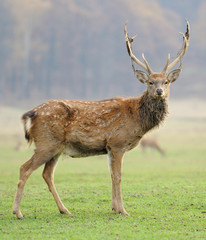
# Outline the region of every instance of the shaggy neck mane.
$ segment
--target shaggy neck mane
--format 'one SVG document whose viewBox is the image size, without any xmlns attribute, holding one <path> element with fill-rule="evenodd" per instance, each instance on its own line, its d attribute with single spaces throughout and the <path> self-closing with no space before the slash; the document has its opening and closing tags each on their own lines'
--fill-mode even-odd
<svg viewBox="0 0 206 240">
<path fill-rule="evenodd" d="M 147 91 L 145 92 L 144 92 L 140 100 L 139 110 L 140 118 L 141 130 L 142 128 L 143 133 L 145 133 L 155 127 L 157 127 L 163 122 L 165 118 L 168 113 L 168 106 L 167 99 L 159 99 L 153 98 L 149 96 L 148 95 Z"/>
</svg>

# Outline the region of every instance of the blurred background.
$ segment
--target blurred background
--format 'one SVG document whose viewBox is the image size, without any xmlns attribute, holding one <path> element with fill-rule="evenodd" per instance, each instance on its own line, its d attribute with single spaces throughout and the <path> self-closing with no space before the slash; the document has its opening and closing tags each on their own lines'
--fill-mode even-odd
<svg viewBox="0 0 206 240">
<path fill-rule="evenodd" d="M 206 210 L 205 199 L 206 137 L 206 73 L 205 69 L 206 57 L 206 0 L 201 0 L 79 0 L 0 0 L 0 187 L 1 191 L 0 202 L 0 220 L 4 218 L 2 229 L 8 239 L 8 232 L 18 233 L 19 225 L 13 223 L 11 211 L 20 166 L 32 156 L 34 147 L 29 148 L 25 140 L 21 118 L 22 114 L 49 99 L 66 99 L 99 100 L 117 96 L 126 97 L 137 97 L 147 87 L 135 78 L 125 44 L 124 33 L 124 25 L 127 20 L 129 37 L 137 35 L 133 45 L 133 50 L 138 59 L 144 53 L 152 69 L 157 72 L 163 70 L 169 52 L 173 60 L 182 46 L 182 36 L 178 33 L 186 31 L 185 16 L 188 20 L 191 27 L 190 47 L 183 59 L 183 70 L 177 81 L 170 86 L 169 115 L 164 124 L 145 136 L 139 146 L 125 155 L 123 189 L 124 197 L 128 198 L 128 207 L 139 215 L 143 210 L 156 215 L 149 228 L 162 233 L 161 227 L 154 227 L 154 221 L 169 229 L 167 224 L 171 221 L 172 237 L 180 229 L 184 233 L 205 231 L 204 219 L 197 211 Z M 60 194 L 69 206 L 71 200 L 73 211 L 78 215 L 85 207 L 84 191 L 92 193 L 91 199 L 96 198 L 95 187 L 101 195 L 105 190 L 102 204 L 108 201 L 108 210 L 110 202 L 110 179 L 106 156 L 76 159 L 67 158 L 63 155 L 59 162 L 55 177 Z M 24 212 L 26 216 L 39 216 L 39 210 L 41 215 L 53 201 L 41 176 L 42 168 L 38 168 L 29 180 L 32 188 L 28 187 L 25 192 Z M 175 206 L 174 211 L 179 212 L 179 224 L 182 228 L 176 228 L 172 212 L 168 212 Z M 157 216 L 158 207 L 153 202 L 161 203 L 166 196 L 161 215 Z M 153 208 L 143 207 L 139 201 L 151 201 Z M 30 234 L 34 230 L 22 225 L 21 230 Z M 48 224 L 49 214 L 39 218 Z M 96 219 L 92 233 L 97 230 Z M 182 199 L 184 207 L 179 205 L 179 199 Z M 186 223 L 184 219 L 190 219 L 191 225 Z M 178 200 L 171 204 L 169 198 Z M 134 222 L 127 229 L 134 229 Z M 146 196 L 138 199 L 130 196 Z M 57 230 L 58 234 L 63 232 L 62 228 Z M 50 199 L 43 205 L 43 199 Z M 45 233 L 41 223 L 40 231 Z M 191 208 L 195 209 L 196 213 L 190 212 Z M 201 235 L 192 235 L 195 239 L 205 233 Z M 96 208 L 94 216 L 100 211 Z M 28 201 L 31 207 L 25 207 Z M 136 203 L 140 208 L 135 210 Z M 84 217 L 83 223 L 89 219 Z M 202 220 L 202 228 L 198 225 Z M 98 206 L 101 201 L 97 198 Z M 183 225 L 187 225 L 188 232 Z"/>
<path fill-rule="evenodd" d="M 116 96 L 127 97 L 137 97 L 147 88 L 135 78 L 125 44 L 124 33 L 124 25 L 127 20 L 129 37 L 137 35 L 133 45 L 134 54 L 140 59 L 143 52 L 152 69 L 157 72 L 163 70 L 169 52 L 173 61 L 182 46 L 182 36 L 178 33 L 186 31 L 185 16 L 189 21 L 191 28 L 190 46 L 183 60 L 183 70 L 177 81 L 170 86 L 169 115 L 164 124 L 147 135 L 140 146 L 125 155 L 123 185 L 123 197 L 131 215 L 124 223 L 129 232 L 142 231 L 145 239 L 145 233 L 160 234 L 159 240 L 164 236 L 179 239 L 199 239 L 205 235 L 205 218 L 206 124 L 206 0 L 29 0 L 0 0 L 0 190 L 0 212 L 1 232 L 7 240 L 29 235 L 30 240 L 51 235 L 53 231 L 47 231 L 46 223 L 50 228 L 55 224 L 54 230 L 59 236 L 69 231 L 73 234 L 75 228 L 79 235 L 88 231 L 90 238 L 96 232 L 107 232 L 116 239 L 122 238 L 118 223 L 121 218 L 109 218 L 111 189 L 106 156 L 76 159 L 61 157 L 55 174 L 56 186 L 66 205 L 71 206 L 71 210 L 75 217 L 70 222 L 69 229 L 67 218 L 56 218 L 56 206 L 41 176 L 42 168 L 40 168 L 32 175 L 24 192 L 23 211 L 29 221 L 13 222 L 12 207 L 20 166 L 32 156 L 34 146 L 28 149 L 28 145 L 25 140 L 21 118 L 22 114 L 49 99 L 66 99 L 99 100 Z M 38 227 L 34 228 L 30 220 L 35 219 Z M 111 219 L 119 230 L 113 230 Z M 91 213 L 89 202 L 93 202 Z M 97 216 L 101 216 L 102 222 L 98 221 Z M 102 231 L 97 227 L 103 226 Z M 81 225 L 84 229 L 79 231 Z M 83 219 L 79 218 L 82 213 Z"/>
<path fill-rule="evenodd" d="M 145 87 L 134 78 L 129 57 L 126 50 L 123 31 L 124 24 L 128 19 L 128 33 L 132 36 L 137 34 L 134 44 L 134 52 L 140 59 L 143 52 L 154 71 L 161 71 L 166 61 L 169 52 L 173 60 L 182 46 L 182 38 L 178 32 L 185 32 L 186 25 L 184 20 L 185 16 L 191 24 L 191 38 L 189 50 L 183 60 L 183 71 L 179 79 L 172 87 L 171 98 L 176 99 L 192 98 L 205 99 L 206 86 L 205 82 L 206 76 L 204 69 L 206 58 L 206 2 L 202 0 L 179 1 L 149 0 L 115 0 L 111 1 L 89 0 L 85 1 L 72 0 L 0 0 L 0 104 L 18 106 L 30 102 L 38 103 L 51 98 L 86 99 L 99 99 L 117 96 L 135 96 L 140 94 Z"/>
<path fill-rule="evenodd" d="M 125 22 L 128 21 L 128 32 L 130 36 L 137 35 L 133 45 L 134 54 L 141 59 L 141 54 L 144 53 L 153 71 L 161 71 L 165 64 L 169 52 L 172 59 L 176 58 L 178 52 L 182 46 L 182 38 L 179 32 L 186 32 L 185 16 L 191 24 L 191 37 L 189 49 L 183 60 L 183 70 L 178 80 L 171 85 L 170 104 L 170 117 L 164 128 L 158 132 L 160 139 L 166 144 L 166 139 L 170 142 L 168 133 L 173 134 L 175 139 L 181 129 L 185 128 L 183 136 L 188 136 L 192 130 L 191 139 L 187 137 L 189 143 L 197 139 L 203 142 L 206 131 L 206 110 L 205 106 L 206 100 L 206 74 L 205 70 L 206 54 L 206 1 L 202 0 L 175 0 L 171 1 L 157 0 L 106 0 L 102 1 L 97 0 L 0 0 L 0 139 L 0 143 L 6 144 L 6 138 L 10 142 L 16 134 L 16 143 L 20 132 L 23 140 L 23 132 L 21 128 L 20 117 L 24 112 L 49 99 L 69 99 L 98 100 L 118 96 L 137 96 L 146 88 L 134 76 L 131 66 L 131 62 L 126 50 L 123 30 Z M 181 122 L 169 121 L 175 119 Z"/>
</svg>

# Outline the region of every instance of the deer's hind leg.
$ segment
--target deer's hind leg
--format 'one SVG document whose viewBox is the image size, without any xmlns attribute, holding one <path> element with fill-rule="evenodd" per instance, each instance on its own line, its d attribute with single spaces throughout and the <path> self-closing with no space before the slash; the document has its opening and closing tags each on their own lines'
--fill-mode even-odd
<svg viewBox="0 0 206 240">
<path fill-rule="evenodd" d="M 57 163 L 58 159 L 60 155 L 61 154 L 59 154 L 54 157 L 48 162 L 45 165 L 42 175 L 48 186 L 49 190 L 52 194 L 59 209 L 60 213 L 65 214 L 71 215 L 71 214 L 68 210 L 64 205 L 61 200 L 56 190 L 54 183 L 54 175 L 55 167 Z"/>
<path fill-rule="evenodd" d="M 30 160 L 29 160 L 20 167 L 20 173 L 19 180 L 17 185 L 17 189 L 13 206 L 13 213 L 16 214 L 17 218 L 21 219 L 24 218 L 20 210 L 20 205 L 22 197 L 24 187 L 29 177 L 32 173 L 34 171 L 43 164 L 50 160 L 54 155 L 55 155 L 53 151 L 49 152 L 48 150 L 46 151 L 36 151 L 33 155 Z"/>
</svg>

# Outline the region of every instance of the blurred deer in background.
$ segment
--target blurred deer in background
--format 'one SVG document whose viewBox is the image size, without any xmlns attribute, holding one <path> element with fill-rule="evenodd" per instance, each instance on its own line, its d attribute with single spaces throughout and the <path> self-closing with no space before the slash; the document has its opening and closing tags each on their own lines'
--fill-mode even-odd
<svg viewBox="0 0 206 240">
<path fill-rule="evenodd" d="M 17 190 L 13 207 L 13 212 L 19 219 L 23 218 L 20 208 L 20 204 L 24 187 L 27 180 L 34 170 L 44 164 L 43 177 L 47 184 L 49 189 L 52 194 L 61 213 L 71 214 L 62 202 L 58 194 L 54 185 L 54 169 L 59 157 L 63 152 L 72 157 L 84 157 L 93 155 L 108 154 L 112 183 L 112 209 L 117 213 L 128 215 L 123 206 L 121 190 L 121 175 L 122 161 L 124 153 L 136 147 L 145 133 L 160 125 L 167 115 L 169 90 L 170 84 L 176 80 L 181 72 L 182 66 L 168 73 L 168 71 L 180 62 L 188 48 L 189 42 L 189 24 L 187 21 L 187 31 L 183 36 L 184 44 L 182 49 L 178 56 L 173 62 L 169 64 L 170 55 L 162 72 L 158 73 L 153 72 L 150 67 L 143 54 L 144 63 L 135 57 L 132 51 L 132 42 L 134 38 L 129 38 L 127 32 L 127 23 L 124 30 L 127 49 L 132 61 L 132 65 L 135 75 L 140 82 L 147 85 L 147 89 L 140 97 L 134 98 L 116 98 L 100 101 L 51 100 L 25 113 L 22 117 L 25 133 L 25 137 L 30 143 L 33 141 L 36 148 L 32 157 L 20 167 L 20 173 Z M 134 62 L 143 68 L 146 72 L 134 68 Z"/>
<path fill-rule="evenodd" d="M 165 152 L 160 146 L 157 141 L 157 140 L 150 138 L 143 138 L 140 143 L 140 145 L 143 151 L 145 151 L 146 148 L 151 148 L 156 150 L 163 156 L 165 156 Z"/>
</svg>

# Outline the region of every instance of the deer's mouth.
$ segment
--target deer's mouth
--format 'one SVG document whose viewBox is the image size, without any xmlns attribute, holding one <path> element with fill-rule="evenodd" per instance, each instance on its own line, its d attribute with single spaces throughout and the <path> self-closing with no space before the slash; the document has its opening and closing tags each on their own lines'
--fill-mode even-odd
<svg viewBox="0 0 206 240">
<path fill-rule="evenodd" d="M 164 99 L 165 98 L 165 94 L 163 93 L 159 94 L 155 94 L 154 98 L 155 97 L 157 99 Z"/>
</svg>

